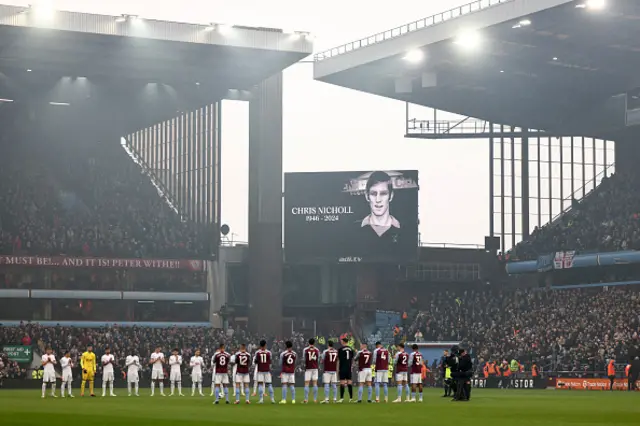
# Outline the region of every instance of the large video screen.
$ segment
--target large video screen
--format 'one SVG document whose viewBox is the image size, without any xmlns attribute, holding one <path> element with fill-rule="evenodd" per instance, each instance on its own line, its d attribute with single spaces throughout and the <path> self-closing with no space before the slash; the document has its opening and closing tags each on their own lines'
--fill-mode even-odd
<svg viewBox="0 0 640 426">
<path fill-rule="evenodd" d="M 291 173 L 285 174 L 285 256 L 287 262 L 333 261 L 344 262 L 390 262 L 401 263 L 414 261 L 417 257 L 418 235 L 418 172 L 414 170 L 392 171 Z"/>
</svg>

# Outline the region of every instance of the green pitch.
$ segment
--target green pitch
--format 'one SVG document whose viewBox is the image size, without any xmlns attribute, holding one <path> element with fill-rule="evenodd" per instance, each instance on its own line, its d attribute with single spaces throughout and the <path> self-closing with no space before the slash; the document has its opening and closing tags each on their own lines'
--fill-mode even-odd
<svg viewBox="0 0 640 426">
<path fill-rule="evenodd" d="M 471 426 L 517 426 L 632 425 L 640 425 L 640 394 L 623 392 L 535 391 L 474 390 L 472 402 L 455 403 L 440 397 L 440 392 L 432 389 L 425 392 L 425 401 L 421 404 L 384 404 L 296 405 L 258 405 L 254 403 L 249 406 L 222 405 L 214 406 L 210 397 L 159 397 L 150 398 L 148 389 L 141 389 L 141 398 L 127 397 L 125 389 L 117 389 L 115 398 L 80 398 L 70 399 L 53 398 L 41 399 L 40 389 L 25 391 L 0 391 L 0 424 L 10 426 L 107 426 L 133 425 L 138 426 L 185 426 L 198 424 L 276 426 L 303 424 L 307 426 L 333 424 L 340 422 L 354 426 L 367 426 L 383 424 L 411 424 L 430 425 L 463 424 Z M 395 388 L 390 393 L 390 399 L 395 397 Z M 304 395 L 301 389 L 296 395 Z"/>
</svg>

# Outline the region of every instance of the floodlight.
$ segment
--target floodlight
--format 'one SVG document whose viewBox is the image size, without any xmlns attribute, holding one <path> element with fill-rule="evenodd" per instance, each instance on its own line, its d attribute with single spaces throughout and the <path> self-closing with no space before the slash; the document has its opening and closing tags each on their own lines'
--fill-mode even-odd
<svg viewBox="0 0 640 426">
<path fill-rule="evenodd" d="M 214 30 L 215 29 L 215 25 L 213 24 L 209 24 L 205 29 L 205 31 L 210 32 Z"/>
<path fill-rule="evenodd" d="M 41 0 L 30 6 L 30 8 L 35 18 L 41 20 L 48 20 L 52 19 L 54 15 L 54 11 L 53 2 L 50 0 Z"/>
<path fill-rule="evenodd" d="M 218 31 L 222 34 L 228 34 L 232 31 L 233 27 L 231 25 L 225 24 L 218 24 L 217 27 Z"/>
<path fill-rule="evenodd" d="M 115 22 L 120 23 L 122 23 L 126 21 L 126 16 L 124 15 L 122 15 L 118 17 L 115 20 Z"/>
<path fill-rule="evenodd" d="M 15 101 L 11 99 L 0 98 L 0 103 L 11 103 Z"/>
<path fill-rule="evenodd" d="M 454 42 L 456 44 L 463 48 L 468 50 L 472 50 L 478 47 L 481 43 L 482 39 L 479 33 L 475 32 L 464 32 L 458 36 Z"/>
<path fill-rule="evenodd" d="M 402 58 L 408 62 L 413 63 L 417 63 L 421 62 L 424 58 L 424 53 L 422 50 L 418 49 L 414 49 L 410 51 Z"/>
<path fill-rule="evenodd" d="M 528 19 L 524 19 L 522 20 L 521 20 L 511 28 L 515 29 L 520 28 L 531 25 L 532 21 Z"/>
<path fill-rule="evenodd" d="M 606 0 L 587 0 L 585 4 L 588 9 L 595 10 L 601 10 L 605 8 L 606 6 Z"/>
</svg>

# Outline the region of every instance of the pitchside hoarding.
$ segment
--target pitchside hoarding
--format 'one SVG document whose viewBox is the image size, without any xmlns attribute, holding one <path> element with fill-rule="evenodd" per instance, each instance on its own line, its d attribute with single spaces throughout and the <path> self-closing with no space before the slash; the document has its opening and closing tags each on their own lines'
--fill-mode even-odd
<svg viewBox="0 0 640 426">
<path fill-rule="evenodd" d="M 342 262 L 378 262 L 401 263 L 415 261 L 417 257 L 418 237 L 418 172 L 414 170 L 387 171 L 292 173 L 285 174 L 285 255 L 287 262 L 335 261 Z"/>
</svg>

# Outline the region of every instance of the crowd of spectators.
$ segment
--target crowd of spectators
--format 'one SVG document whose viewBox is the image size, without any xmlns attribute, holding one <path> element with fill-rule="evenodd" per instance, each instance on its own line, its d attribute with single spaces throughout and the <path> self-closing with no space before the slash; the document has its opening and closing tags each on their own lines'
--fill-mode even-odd
<svg viewBox="0 0 640 426">
<path fill-rule="evenodd" d="M 245 343 L 251 352 L 257 350 L 259 341 L 264 337 L 267 341 L 268 349 L 272 350 L 274 366 L 278 362 L 280 353 L 285 349 L 285 340 L 291 340 L 297 353 L 301 353 L 307 342 L 307 338 L 297 332 L 285 338 L 258 336 L 249 333 L 241 328 L 229 328 L 225 330 L 201 327 L 181 328 L 155 328 L 114 326 L 106 328 L 50 327 L 42 326 L 36 323 L 29 323 L 16 327 L 0 327 L 0 347 L 7 344 L 19 344 L 27 339 L 32 342 L 38 353 L 43 354 L 47 346 L 51 346 L 56 356 L 62 356 L 65 350 L 69 350 L 72 359 L 77 368 L 80 356 L 88 344 L 92 344 L 98 357 L 104 353 L 105 348 L 109 347 L 116 358 L 118 372 L 125 371 L 124 362 L 127 355 L 134 354 L 139 356 L 144 369 L 142 373 L 149 373 L 150 368 L 147 364 L 150 355 L 159 345 L 167 357 L 175 347 L 183 357 L 183 369 L 186 375 L 188 371 L 188 361 L 198 348 L 211 371 L 210 360 L 220 344 L 225 343 L 227 352 L 234 353 L 238 350 L 241 343 Z"/>
<path fill-rule="evenodd" d="M 149 258 L 208 259 L 213 251 L 212 245 L 216 240 L 213 227 L 184 220 L 159 192 L 151 180 L 118 144 L 101 144 L 82 150 L 59 147 L 60 152 L 48 158 L 39 157 L 15 148 L 7 155 L 12 159 L 0 168 L 0 254 L 98 256 L 111 257 L 145 257 Z"/>
<path fill-rule="evenodd" d="M 618 173 L 610 177 L 603 179 L 601 184 L 581 201 L 573 203 L 571 210 L 553 222 L 534 230 L 529 238 L 519 244 L 509 255 L 510 260 L 536 259 L 540 255 L 561 251 L 574 250 L 580 252 L 601 252 L 640 249 L 640 187 L 636 184 L 637 180 L 629 175 Z"/>
<path fill-rule="evenodd" d="M 446 292 L 435 293 L 430 300 L 421 302 L 421 308 L 411 325 L 407 329 L 408 338 L 429 341 L 461 341 L 472 353 L 478 364 L 490 360 L 517 359 L 530 364 L 534 361 L 556 371 L 603 371 L 605 363 L 609 358 L 624 363 L 637 354 L 640 343 L 640 288 L 636 286 L 622 286 L 581 289 L 559 290 L 528 290 L 501 292 L 480 291 Z"/>
</svg>

